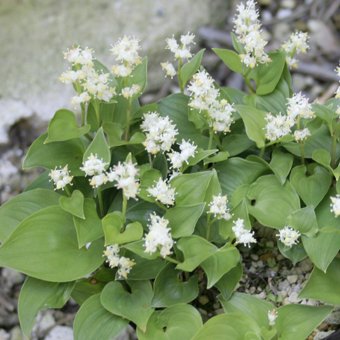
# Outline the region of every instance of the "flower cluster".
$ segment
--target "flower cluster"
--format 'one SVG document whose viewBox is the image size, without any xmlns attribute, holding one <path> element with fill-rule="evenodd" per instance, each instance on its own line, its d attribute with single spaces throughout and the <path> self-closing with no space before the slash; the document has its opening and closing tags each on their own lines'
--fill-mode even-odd
<svg viewBox="0 0 340 340">
<path fill-rule="evenodd" d="M 60 168 L 62 167 L 57 167 L 49 172 L 50 181 L 52 181 L 55 187 L 55 190 L 64 189 L 68 184 L 72 185 L 71 181 L 72 183 L 73 176 L 70 175 L 70 171 L 68 169 L 68 165 L 64 166 L 66 167 Z"/>
<path fill-rule="evenodd" d="M 138 177 L 139 171 L 136 165 L 130 160 L 128 160 L 123 163 L 120 162 L 111 169 L 107 174 L 108 181 L 115 182 L 115 188 L 123 190 L 123 195 L 128 199 L 132 198 L 137 199 L 137 195 L 139 190 L 139 184 Z"/>
<path fill-rule="evenodd" d="M 229 220 L 231 217 L 230 211 L 227 205 L 228 203 L 228 199 L 226 195 L 223 196 L 220 194 L 216 196 L 213 196 L 212 200 L 209 204 L 209 209 L 208 213 L 213 215 L 216 219 L 220 219 Z"/>
<path fill-rule="evenodd" d="M 267 139 L 271 141 L 275 141 L 282 137 L 292 133 L 292 129 L 296 124 L 297 129 L 294 133 L 294 137 L 297 142 L 301 142 L 311 135 L 309 129 L 307 128 L 300 129 L 300 123 L 301 119 L 312 119 L 315 115 L 309 102 L 307 97 L 306 97 L 301 93 L 297 93 L 292 97 L 287 99 L 287 114 L 285 115 L 279 114 L 275 115 L 268 113 L 265 118 L 267 122 L 265 129 L 266 130 L 265 134 Z"/>
<path fill-rule="evenodd" d="M 173 64 L 169 62 L 162 62 L 161 65 L 161 67 L 165 73 L 166 78 L 167 77 L 170 77 L 172 79 L 175 75 L 176 77 L 176 70 Z"/>
<path fill-rule="evenodd" d="M 196 152 L 197 146 L 189 141 L 182 139 L 181 143 L 177 144 L 179 145 L 179 150 L 181 151 L 177 151 L 171 150 L 171 151 L 168 155 L 169 160 L 171 164 L 171 168 L 175 170 L 180 170 L 184 163 L 188 164 L 189 159 L 194 156 Z"/>
<path fill-rule="evenodd" d="M 98 158 L 97 154 L 93 154 L 91 153 L 89 157 L 83 162 L 83 166 L 79 168 L 84 172 L 86 176 L 90 176 L 91 177 L 89 181 L 91 186 L 94 188 L 96 188 L 106 183 L 108 179 L 107 178 L 105 171 L 106 168 L 109 164 L 103 161 L 102 159 Z"/>
<path fill-rule="evenodd" d="M 135 264 L 134 260 L 123 256 L 119 256 L 119 254 L 120 250 L 118 245 L 116 244 L 112 244 L 114 245 L 107 246 L 105 250 L 103 256 L 107 257 L 106 261 L 109 265 L 110 268 L 114 268 L 118 267 L 118 269 L 117 273 L 119 277 L 119 278 L 123 278 L 126 279 L 132 268 Z"/>
<path fill-rule="evenodd" d="M 147 235 L 145 236 L 144 241 L 145 252 L 150 254 L 155 253 L 159 248 L 160 254 L 163 258 L 171 254 L 171 249 L 174 243 L 170 232 L 170 228 L 168 228 L 169 221 L 168 220 L 153 213 L 150 216 L 150 224 L 148 225 L 149 231 Z"/>
<path fill-rule="evenodd" d="M 172 185 L 169 184 L 161 178 L 159 178 L 159 179 L 155 184 L 155 185 L 147 189 L 147 192 L 154 198 L 158 201 L 168 206 L 174 205 L 175 201 L 175 189 L 170 186 Z"/>
<path fill-rule="evenodd" d="M 300 54 L 306 53 L 309 47 L 308 44 L 308 34 L 300 31 L 299 31 L 292 33 L 289 38 L 282 46 L 283 49 L 286 53 L 286 60 L 289 67 L 293 69 L 297 67 L 298 65 L 298 61 L 295 57 L 295 55 Z"/>
<path fill-rule="evenodd" d="M 121 91 L 121 95 L 125 98 L 128 99 L 132 98 L 136 95 L 141 91 L 141 87 L 139 85 L 135 84 L 131 85 L 133 86 L 123 88 Z"/>
<path fill-rule="evenodd" d="M 232 227 L 232 231 L 234 232 L 236 239 L 236 244 L 242 243 L 246 246 L 250 247 L 251 242 L 252 243 L 256 243 L 257 242 L 253 235 L 254 235 L 254 231 L 249 231 L 249 230 L 245 228 L 244 220 L 239 218 L 234 223 Z"/>
<path fill-rule="evenodd" d="M 178 132 L 174 123 L 170 120 L 168 116 L 162 117 L 156 112 L 149 112 L 144 114 L 144 118 L 143 122 L 141 126 L 142 131 L 146 133 L 146 139 L 143 143 L 148 153 L 152 154 L 156 154 L 161 151 L 166 152 L 170 150 L 172 145 L 175 143 Z"/>
<path fill-rule="evenodd" d="M 189 106 L 194 109 L 205 112 L 208 123 L 215 133 L 221 132 L 225 133 L 230 131 L 230 127 L 233 122 L 233 118 L 232 115 L 235 110 L 233 106 L 224 99 L 219 100 L 220 92 L 214 85 L 214 79 L 204 70 L 203 70 L 196 73 L 193 77 L 188 87 L 188 89 L 190 96 Z"/>
<path fill-rule="evenodd" d="M 267 314 L 268 320 L 270 326 L 274 326 L 276 322 L 277 316 L 278 318 L 278 313 L 276 309 L 271 309 L 273 310 L 269 310 Z"/>
<path fill-rule="evenodd" d="M 128 36 L 124 36 L 124 37 L 120 39 L 112 46 L 111 51 L 116 60 L 120 64 L 112 65 L 112 72 L 115 76 L 120 77 L 125 77 L 130 76 L 132 72 L 137 65 L 141 63 L 141 58 L 138 51 L 141 49 L 139 42 L 136 38 Z"/>
<path fill-rule="evenodd" d="M 64 58 L 71 64 L 71 68 L 60 76 L 60 81 L 67 84 L 74 83 L 78 93 L 78 95 L 73 97 L 71 101 L 72 105 L 76 106 L 80 104 L 89 102 L 92 98 L 109 102 L 116 93 L 115 88 L 110 86 L 110 82 L 109 80 L 110 74 L 97 71 L 94 65 L 93 50 L 86 48 L 82 50 L 79 46 L 68 50 L 64 54 Z"/>
<path fill-rule="evenodd" d="M 333 212 L 336 218 L 340 216 L 340 194 L 335 195 L 337 196 L 332 196 L 330 197 L 331 201 L 331 212 Z"/>
<path fill-rule="evenodd" d="M 289 226 L 285 226 L 285 227 L 279 230 L 279 234 L 276 235 L 283 244 L 288 247 L 292 247 L 294 245 L 298 243 L 298 240 L 300 236 L 300 232 L 299 232 L 295 230 Z"/>
<path fill-rule="evenodd" d="M 263 38 L 263 35 L 261 29 L 261 24 L 259 19 L 259 15 L 258 11 L 255 6 L 255 2 L 252 0 L 248 0 L 246 4 L 242 3 L 237 6 L 237 11 L 236 15 L 234 19 L 234 31 L 238 38 L 238 39 L 243 46 L 245 53 L 241 54 L 240 55 L 241 62 L 249 68 L 254 68 L 258 63 L 262 64 L 270 61 L 270 59 L 266 52 L 265 54 L 264 48 L 268 42 Z"/>
</svg>

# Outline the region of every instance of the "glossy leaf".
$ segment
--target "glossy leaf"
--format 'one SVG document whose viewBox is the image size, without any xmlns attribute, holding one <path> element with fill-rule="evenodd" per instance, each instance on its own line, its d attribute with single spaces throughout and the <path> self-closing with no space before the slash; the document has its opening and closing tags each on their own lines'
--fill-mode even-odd
<svg viewBox="0 0 340 340">
<path fill-rule="evenodd" d="M 105 134 L 104 136 L 103 128 L 100 128 L 97 132 L 93 140 L 89 145 L 86 150 L 83 157 L 83 161 L 85 161 L 89 158 L 91 154 L 96 155 L 106 163 L 108 163 L 107 166 L 108 167 L 110 163 L 111 157 L 111 155 L 109 147 L 106 141 Z"/>
<path fill-rule="evenodd" d="M 114 315 L 109 312 L 101 305 L 99 293 L 88 298 L 82 305 L 76 314 L 73 327 L 74 329 L 74 336 L 75 340 L 110 340 L 119 335 L 124 328 L 128 325 L 128 322 L 120 317 Z"/>
<path fill-rule="evenodd" d="M 76 233 L 73 223 L 72 216 L 64 211 L 58 206 L 51 206 L 39 211 L 22 221 L 20 224 L 0 248 L 0 266 L 12 268 L 38 279 L 54 282 L 65 282 L 75 280 L 91 273 L 100 266 L 103 261 L 102 253 L 103 249 L 102 239 L 92 243 L 89 249 L 79 249 Z"/>
<path fill-rule="evenodd" d="M 40 210 L 49 206 L 58 204 L 59 199 L 60 195 L 50 190 L 44 189 L 35 189 L 23 193 L 11 199 L 0 207 L 0 241 L 3 243 L 24 219 L 28 217 L 34 213 Z"/>
<path fill-rule="evenodd" d="M 237 265 L 224 275 L 223 276 L 215 285 L 215 287 L 219 290 L 220 294 L 220 298 L 224 300 L 228 300 L 237 286 L 243 274 L 243 270 L 242 265 L 243 264 L 239 263 Z"/>
<path fill-rule="evenodd" d="M 84 210 L 84 197 L 81 191 L 75 189 L 72 193 L 71 197 L 61 196 L 59 200 L 59 204 L 62 209 L 71 214 L 82 219 L 85 219 Z"/>
<path fill-rule="evenodd" d="M 167 210 L 164 217 L 170 221 L 169 225 L 171 229 L 171 234 L 173 238 L 183 237 L 192 235 L 195 229 L 198 220 L 204 211 L 205 205 L 204 203 L 197 203 L 199 204 L 180 206 L 176 206 L 173 208 Z"/>
<path fill-rule="evenodd" d="M 272 154 L 272 158 L 270 162 L 270 167 L 278 178 L 282 185 L 283 184 L 284 184 L 288 175 L 289 174 L 293 164 L 294 158 L 290 153 L 284 153 L 277 149 L 275 149 Z"/>
<path fill-rule="evenodd" d="M 287 218 L 287 225 L 288 225 L 299 231 L 299 232 L 308 236 L 312 236 L 316 234 L 319 230 L 317 221 L 315 213 L 313 207 L 309 206 L 302 208 L 291 213 Z"/>
<path fill-rule="evenodd" d="M 48 127 L 47 137 L 44 143 L 58 142 L 78 138 L 89 132 L 90 129 L 90 125 L 87 125 L 79 127 L 78 126 L 75 115 L 73 112 L 65 109 L 61 109 L 56 112 L 54 116 L 51 120 Z"/>
<path fill-rule="evenodd" d="M 192 59 L 183 65 L 180 71 L 181 75 L 181 79 L 183 88 L 185 87 L 187 83 L 198 70 L 199 70 L 203 56 L 205 49 L 201 49 Z"/>
<path fill-rule="evenodd" d="M 173 264 L 169 264 L 158 274 L 154 283 L 154 296 L 152 301 L 152 305 L 154 308 L 167 307 L 180 303 L 188 303 L 194 300 L 199 294 L 198 279 L 196 275 L 190 277 L 188 281 L 183 281 L 180 277 L 181 272 L 174 269 Z"/>
<path fill-rule="evenodd" d="M 184 304 L 178 304 L 159 311 L 154 312 L 150 318 L 147 325 L 146 332 L 141 332 L 138 328 L 137 335 L 139 340 L 147 340 L 151 339 L 164 340 L 176 339 L 187 340 L 191 340 L 193 336 L 202 326 L 202 320 L 200 314 L 193 306 Z"/>
<path fill-rule="evenodd" d="M 282 186 L 275 175 L 267 175 L 259 178 L 255 183 L 251 185 L 246 196 L 253 202 L 248 206 L 249 213 L 253 216 L 262 224 L 266 226 L 276 228 L 278 229 L 286 225 L 287 216 L 296 210 L 300 208 L 300 201 L 298 196 L 294 189 L 288 181 Z"/>
<path fill-rule="evenodd" d="M 234 72 L 243 74 L 242 73 L 244 68 L 239 56 L 237 53 L 231 50 L 219 48 L 213 48 L 213 50 L 228 68 Z"/>
<path fill-rule="evenodd" d="M 133 322 L 145 333 L 147 323 L 154 310 L 151 306 L 151 302 L 153 297 L 153 293 L 151 285 L 149 281 L 130 281 L 129 284 L 131 292 L 126 291 L 120 282 L 114 281 L 116 282 L 111 282 L 106 285 L 101 294 L 100 300 L 105 309 L 114 314 L 122 317 Z"/>
<path fill-rule="evenodd" d="M 25 281 L 20 292 L 18 304 L 18 313 L 21 329 L 25 335 L 25 336 L 30 337 L 31 332 L 35 322 L 36 317 L 40 311 L 49 308 L 62 308 L 69 299 L 74 286 L 74 282 L 58 283 L 54 283 L 40 280 L 29 277 Z"/>
</svg>

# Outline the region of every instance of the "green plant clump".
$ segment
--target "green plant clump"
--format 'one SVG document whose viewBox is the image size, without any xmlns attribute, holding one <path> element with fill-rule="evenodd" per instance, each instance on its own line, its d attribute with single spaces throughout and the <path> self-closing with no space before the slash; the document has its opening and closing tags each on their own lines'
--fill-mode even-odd
<svg viewBox="0 0 340 340">
<path fill-rule="evenodd" d="M 28 275 L 19 297 L 18 313 L 24 335 L 30 336 L 37 312 L 47 308 L 62 308 L 71 297 L 81 306 L 74 320 L 74 336 L 78 340 L 112 339 L 129 324 L 135 328 L 139 339 L 197 340 L 202 339 L 305 339 L 340 301 L 340 222 L 340 154 L 339 93 L 324 103 L 311 104 L 305 96 L 292 90 L 290 71 L 297 63 L 296 55 L 307 50 L 307 34 L 296 31 L 278 50 L 265 52 L 255 2 L 249 1 L 238 6 L 232 38 L 234 50 L 213 49 L 229 69 L 242 75 L 248 88 L 247 92 L 227 87 L 220 87 L 201 65 L 204 49 L 192 56 L 193 33 L 167 39 L 167 47 L 174 56 L 174 62 L 161 63 L 166 75 L 178 79 L 179 92 L 142 107 L 138 99 L 147 85 L 147 59 L 139 56 L 140 43 L 133 37 L 124 36 L 110 49 L 117 63 L 110 70 L 94 58 L 92 50 L 75 46 L 64 54 L 71 67 L 59 77 L 63 82 L 72 84 L 76 92 L 71 104 L 81 109 L 81 121 L 75 113 L 66 109 L 57 110 L 45 133 L 35 140 L 29 149 L 23 164 L 24 169 L 39 167 L 46 169 L 25 191 L 2 206 L 0 210 L 0 264 Z M 242 254 L 247 247 L 253 247 L 259 240 L 258 229 L 273 229 L 279 251 L 295 264 L 308 257 L 315 267 L 300 296 L 320 300 L 319 306 L 294 304 L 278 307 L 269 302 L 244 293 L 234 292 L 242 275 Z M 216 303 L 221 307 L 216 314 Z"/>
</svg>

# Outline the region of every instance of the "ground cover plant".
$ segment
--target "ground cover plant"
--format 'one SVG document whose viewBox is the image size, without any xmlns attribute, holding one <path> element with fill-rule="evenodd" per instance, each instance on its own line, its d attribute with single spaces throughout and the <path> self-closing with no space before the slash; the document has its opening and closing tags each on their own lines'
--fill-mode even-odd
<svg viewBox="0 0 340 340">
<path fill-rule="evenodd" d="M 242 75 L 248 88 L 247 92 L 219 86 L 201 65 L 204 49 L 193 55 L 194 35 L 190 33 L 167 39 L 166 46 L 172 59 L 161 64 L 167 77 L 177 77 L 179 92 L 142 107 L 138 100 L 145 89 L 147 81 L 147 58 L 140 56 L 140 43 L 135 37 L 124 36 L 110 48 L 116 63 L 109 68 L 100 63 L 90 48 L 72 47 L 64 55 L 70 67 L 59 77 L 62 82 L 73 85 L 76 92 L 71 104 L 82 112 L 80 119 L 70 110 L 62 109 L 56 112 L 45 133 L 32 144 L 23 163 L 24 168 L 41 167 L 46 169 L 26 190 L 0 208 L 0 266 L 14 268 L 27 275 L 19 300 L 19 317 L 23 333 L 29 337 L 38 311 L 47 308 L 60 308 L 72 297 L 80 306 L 74 324 L 75 339 L 111 339 L 129 324 L 133 326 L 139 339 L 305 339 L 340 301 L 339 292 L 340 206 L 339 161 L 340 155 L 339 92 L 324 104 L 312 103 L 301 93 L 293 93 L 289 69 L 296 67 L 298 54 L 308 51 L 308 35 L 297 31 L 278 50 L 266 52 L 255 2 L 249 1 L 238 6 L 232 35 L 234 50 L 213 49 L 229 69 Z M 271 229 L 281 253 L 295 264 L 308 257 L 315 266 L 300 296 L 321 301 L 319 307 L 296 304 L 281 306 L 235 291 L 242 276 L 242 252 L 258 243 L 258 229 Z M 203 307 L 211 318 L 200 315 Z M 216 313 L 216 302 L 223 310 Z M 208 297 L 208 301 L 202 304 L 202 297 Z"/>
</svg>

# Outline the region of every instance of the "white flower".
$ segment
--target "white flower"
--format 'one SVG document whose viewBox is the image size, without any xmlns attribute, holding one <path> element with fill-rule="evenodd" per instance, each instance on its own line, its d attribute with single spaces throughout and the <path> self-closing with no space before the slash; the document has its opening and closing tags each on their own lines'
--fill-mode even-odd
<svg viewBox="0 0 340 340">
<path fill-rule="evenodd" d="M 112 244 L 114 245 L 107 246 L 105 250 L 103 256 L 107 257 L 106 261 L 109 265 L 110 268 L 114 268 L 118 267 L 118 269 L 117 273 L 120 278 L 122 278 L 126 279 L 132 268 L 135 264 L 135 261 L 129 258 L 122 256 L 121 258 L 119 255 L 120 250 L 118 245 L 116 244 Z"/>
<path fill-rule="evenodd" d="M 277 318 L 278 316 L 277 310 L 275 309 L 271 309 L 273 310 L 269 310 L 267 315 L 268 317 L 268 321 L 270 326 L 274 326 Z"/>
<path fill-rule="evenodd" d="M 294 133 L 294 137 L 297 142 L 299 142 L 303 141 L 308 138 L 308 137 L 312 135 L 311 134 L 308 128 L 305 128 L 301 130 L 296 130 Z"/>
<path fill-rule="evenodd" d="M 126 63 L 128 65 L 132 66 L 137 65 L 141 63 L 141 59 L 138 53 L 138 52 L 141 48 L 139 42 L 139 40 L 133 37 L 129 36 L 123 36 L 125 37 L 119 39 L 112 47 L 110 51 L 111 51 L 113 55 L 118 62 Z"/>
<path fill-rule="evenodd" d="M 292 122 L 288 118 L 286 115 L 279 114 L 275 116 L 270 113 L 268 113 L 265 118 L 267 122 L 266 126 L 265 127 L 265 135 L 268 140 L 273 141 L 274 141 L 284 136 L 289 134 L 291 132 Z"/>
<path fill-rule="evenodd" d="M 189 159 L 194 156 L 196 152 L 197 146 L 189 141 L 182 139 L 181 143 L 179 145 L 180 152 L 174 151 L 172 150 L 168 155 L 168 157 L 171 163 L 171 167 L 174 169 L 179 169 L 182 167 L 183 163 L 187 163 L 188 164 Z"/>
<path fill-rule="evenodd" d="M 292 97 L 287 99 L 287 115 L 293 120 L 297 120 L 295 119 L 302 118 L 309 119 L 314 118 L 315 114 L 314 113 L 307 97 L 306 97 L 300 92 L 301 93 L 297 93 Z"/>
<path fill-rule="evenodd" d="M 85 73 L 81 70 L 73 71 L 75 70 L 69 70 L 62 73 L 59 79 L 62 83 L 69 84 L 76 82 L 85 78 Z"/>
<path fill-rule="evenodd" d="M 177 49 L 178 51 L 179 45 L 174 37 L 170 38 L 167 38 L 166 41 L 166 48 L 170 50 L 172 53 L 176 53 Z"/>
<path fill-rule="evenodd" d="M 136 199 L 139 189 L 139 185 L 138 178 L 139 171 L 135 164 L 130 160 L 123 163 L 120 162 L 111 169 L 107 174 L 108 181 L 112 182 L 116 182 L 115 187 L 123 190 L 123 194 L 127 199 L 132 198 Z"/>
<path fill-rule="evenodd" d="M 150 216 L 149 233 L 145 236 L 144 241 L 145 252 L 150 254 L 155 253 L 159 248 L 160 254 L 163 258 L 171 254 L 171 249 L 173 246 L 174 242 L 171 235 L 170 230 L 171 229 L 167 227 L 170 221 L 153 213 Z"/>
<path fill-rule="evenodd" d="M 235 112 L 233 105 L 229 104 L 227 100 L 223 99 L 220 101 L 216 101 L 208 110 L 208 114 L 210 119 L 209 124 L 213 129 L 215 133 L 221 132 L 225 133 L 230 131 L 230 127 L 233 122 L 233 120 L 232 113 Z"/>
<path fill-rule="evenodd" d="M 177 72 L 176 72 L 175 68 L 172 63 L 167 62 L 163 62 L 162 64 L 161 62 L 161 66 L 164 71 L 166 76 L 170 77 L 171 79 L 175 76 Z"/>
<path fill-rule="evenodd" d="M 133 71 L 133 67 L 130 65 L 119 64 L 117 65 L 113 65 L 111 69 L 112 72 L 115 76 L 120 77 L 125 77 L 129 76 L 132 72 Z"/>
<path fill-rule="evenodd" d="M 232 229 L 235 235 L 236 239 L 236 244 L 242 243 L 246 246 L 250 247 L 250 243 L 255 243 L 257 242 L 255 238 L 253 237 L 254 233 L 254 231 L 250 231 L 246 229 L 244 224 L 244 220 L 239 218 L 235 221 L 234 222 Z"/>
<path fill-rule="evenodd" d="M 242 3 L 237 6 L 237 11 L 236 15 L 234 19 L 234 30 L 240 42 L 244 47 L 245 53 L 240 55 L 241 61 L 243 63 L 249 68 L 253 68 L 259 63 L 266 63 L 270 61 L 269 57 L 264 51 L 267 41 L 264 40 L 261 29 L 261 24 L 259 20 L 259 14 L 255 6 L 255 2 L 252 0 L 248 0 L 246 4 Z"/>
<path fill-rule="evenodd" d="M 335 195 L 337 196 L 331 197 L 330 196 L 331 202 L 331 207 L 330 211 L 334 213 L 335 217 L 339 217 L 340 215 L 340 194 Z"/>
<path fill-rule="evenodd" d="M 186 46 L 193 44 L 195 44 L 194 39 L 195 39 L 195 35 L 189 32 L 187 34 L 183 35 L 181 35 L 180 40 L 183 45 Z"/>
<path fill-rule="evenodd" d="M 82 49 L 79 46 L 71 49 L 68 49 L 64 54 L 64 58 L 69 62 L 74 65 L 93 65 L 93 50 L 88 48 Z"/>
<path fill-rule="evenodd" d="M 175 199 L 175 189 L 171 187 L 172 186 L 165 181 L 160 178 L 155 184 L 155 185 L 147 189 L 147 192 L 158 201 L 166 205 L 174 205 Z"/>
<path fill-rule="evenodd" d="M 79 168 L 88 176 L 101 175 L 105 170 L 108 165 L 108 163 L 104 162 L 102 159 L 98 158 L 97 154 L 93 154 L 91 153 L 87 160 L 83 162 L 83 166 Z"/>
<path fill-rule="evenodd" d="M 71 101 L 71 105 L 74 107 L 76 107 L 81 104 L 89 102 L 91 98 L 89 94 L 87 92 L 83 92 L 77 96 L 72 97 Z"/>
<path fill-rule="evenodd" d="M 282 243 L 288 247 L 292 247 L 294 245 L 298 243 L 298 238 L 300 237 L 300 233 L 289 226 L 285 226 L 285 227 L 279 230 L 279 234 L 276 235 L 280 240 Z"/>
<path fill-rule="evenodd" d="M 178 132 L 175 125 L 168 117 L 162 117 L 156 112 L 149 112 L 144 114 L 144 118 L 143 122 L 141 126 L 142 131 L 146 133 L 146 139 L 143 143 L 148 153 L 152 154 L 156 154 L 161 151 L 165 152 L 169 151 L 172 145 L 176 140 L 176 136 Z"/>
<path fill-rule="evenodd" d="M 286 60 L 290 68 L 296 68 L 298 64 L 298 62 L 294 57 L 295 55 L 305 53 L 308 49 L 309 48 L 308 43 L 308 34 L 300 31 L 291 34 L 289 38 L 282 46 L 283 50 L 285 51 L 287 55 Z"/>
<path fill-rule="evenodd" d="M 208 213 L 213 214 L 214 218 L 228 220 L 232 217 L 231 216 L 228 206 L 227 207 L 228 202 L 227 195 L 222 196 L 220 193 L 219 195 L 215 196 L 213 196 L 212 200 L 209 204 L 210 209 L 209 209 Z"/>
<path fill-rule="evenodd" d="M 102 174 L 94 175 L 90 180 L 90 185 L 94 188 L 98 188 L 98 187 L 107 183 L 107 177 L 105 173 L 100 173 Z"/>
<path fill-rule="evenodd" d="M 60 189 L 64 190 L 65 187 L 72 182 L 73 176 L 70 175 L 70 171 L 68 169 L 68 165 L 64 166 L 66 167 L 60 168 L 62 167 L 57 167 L 49 172 L 50 181 L 53 181 L 54 187 L 55 185 L 55 190 L 59 190 Z"/>
<path fill-rule="evenodd" d="M 166 49 L 169 49 L 174 55 L 175 59 L 179 59 L 181 60 L 186 59 L 190 59 L 192 56 L 190 49 L 190 45 L 194 44 L 194 40 L 195 36 L 190 33 L 185 34 L 187 35 L 182 35 L 180 38 L 180 43 L 178 42 L 177 41 L 174 37 L 166 39 Z"/>
<path fill-rule="evenodd" d="M 121 90 L 121 93 L 123 97 L 127 99 L 131 98 L 137 94 L 141 91 L 141 87 L 138 85 L 136 84 L 134 84 L 130 87 L 126 87 Z"/>
</svg>

